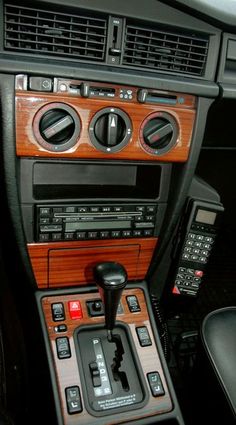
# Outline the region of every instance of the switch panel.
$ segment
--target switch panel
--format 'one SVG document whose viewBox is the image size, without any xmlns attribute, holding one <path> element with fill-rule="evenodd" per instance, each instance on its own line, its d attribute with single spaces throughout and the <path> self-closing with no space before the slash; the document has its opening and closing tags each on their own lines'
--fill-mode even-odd
<svg viewBox="0 0 236 425">
<path fill-rule="evenodd" d="M 153 396 L 156 397 L 164 395 L 165 393 L 162 382 L 160 376 L 158 372 L 150 372 L 152 373 L 148 373 L 147 376 L 149 383 L 150 388 Z"/>
</svg>

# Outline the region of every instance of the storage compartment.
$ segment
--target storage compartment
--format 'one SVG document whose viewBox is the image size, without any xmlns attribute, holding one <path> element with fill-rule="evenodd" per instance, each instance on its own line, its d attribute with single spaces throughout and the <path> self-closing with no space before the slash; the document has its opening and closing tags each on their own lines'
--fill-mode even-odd
<svg viewBox="0 0 236 425">
<path fill-rule="evenodd" d="M 91 164 L 73 163 L 63 162 L 65 163 L 35 162 L 33 169 L 33 197 L 38 200 L 45 199 L 55 200 L 60 199 L 85 198 L 116 198 L 143 199 L 145 198 L 154 199 L 158 198 L 159 194 L 161 175 L 161 166 L 157 165 L 139 165 L 131 164 L 127 165 L 107 164 Z"/>
<path fill-rule="evenodd" d="M 140 249 L 140 245 L 136 244 L 127 246 L 123 245 L 100 247 L 93 247 L 74 249 L 53 249 L 49 251 L 49 287 L 58 286 L 67 286 L 79 284 L 84 284 L 94 282 L 93 275 L 93 268 L 98 262 L 116 261 L 121 262 L 128 272 L 128 279 L 137 279 L 137 269 Z"/>
</svg>

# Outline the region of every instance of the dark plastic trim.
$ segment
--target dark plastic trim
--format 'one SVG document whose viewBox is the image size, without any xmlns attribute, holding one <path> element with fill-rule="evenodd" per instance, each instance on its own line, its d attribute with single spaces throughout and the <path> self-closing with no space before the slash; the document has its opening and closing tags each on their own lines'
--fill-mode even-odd
<svg viewBox="0 0 236 425">
<path fill-rule="evenodd" d="M 51 63 L 48 59 L 47 63 L 43 63 L 35 59 L 34 63 L 21 60 L 14 61 L 7 58 L 1 58 L 0 71 L 6 73 L 36 75 L 60 77 L 95 81 L 108 82 L 116 84 L 123 84 L 146 88 L 181 92 L 194 95 L 210 97 L 214 98 L 218 96 L 219 92 L 219 87 L 213 81 L 209 81 L 173 76 L 162 74 L 153 74 L 132 70 L 131 69 L 128 74 L 127 70 L 120 70 L 112 68 L 108 71 L 106 67 L 102 69 L 94 64 L 93 68 L 82 64 L 78 67 L 72 64 L 67 64 L 63 63 L 59 64 Z"/>
<path fill-rule="evenodd" d="M 225 99 L 236 99 L 236 84 L 233 84 L 219 83 L 220 90 L 221 92 L 221 96 Z"/>
<path fill-rule="evenodd" d="M 15 94 L 14 90 L 15 80 L 13 75 L 4 75 L 0 74 L 0 96 L 2 119 L 2 127 L 1 131 L 2 139 L 3 169 L 5 180 L 5 189 L 8 202 L 8 207 L 15 236 L 26 274 L 32 283 L 36 287 L 35 281 L 28 255 L 23 227 L 23 223 L 19 200 L 18 189 L 19 184 L 18 173 L 18 159 L 16 158 L 15 145 Z"/>
</svg>

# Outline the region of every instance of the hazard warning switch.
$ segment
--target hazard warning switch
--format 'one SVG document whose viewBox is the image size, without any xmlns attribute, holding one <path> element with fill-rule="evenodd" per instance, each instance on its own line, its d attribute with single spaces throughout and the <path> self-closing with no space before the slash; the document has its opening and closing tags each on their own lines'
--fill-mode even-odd
<svg viewBox="0 0 236 425">
<path fill-rule="evenodd" d="M 83 314 L 80 302 L 79 300 L 75 300 L 73 301 L 69 301 L 68 304 L 69 311 L 70 317 L 72 320 L 77 319 L 81 319 L 83 316 Z"/>
</svg>

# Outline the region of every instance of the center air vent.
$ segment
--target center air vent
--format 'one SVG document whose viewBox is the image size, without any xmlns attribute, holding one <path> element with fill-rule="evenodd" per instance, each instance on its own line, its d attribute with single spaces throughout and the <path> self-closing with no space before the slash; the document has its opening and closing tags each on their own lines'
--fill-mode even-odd
<svg viewBox="0 0 236 425">
<path fill-rule="evenodd" d="M 30 7 L 23 7 L 18 5 L 6 4 L 4 9 L 5 27 L 5 35 L 4 46 L 5 50 L 50 55 L 64 56 L 91 61 L 103 62 L 105 57 L 107 30 L 107 21 L 105 18 L 84 16 L 84 14 L 71 14 L 65 8 L 64 13 L 53 11 L 46 11 Z"/>
<path fill-rule="evenodd" d="M 126 29 L 123 62 L 124 65 L 142 68 L 149 68 L 157 70 L 191 75 L 200 76 L 204 75 L 208 49 L 208 37 L 201 34 L 193 33 L 186 33 L 178 29 L 169 31 L 157 29 L 153 29 L 127 24 Z"/>
</svg>

